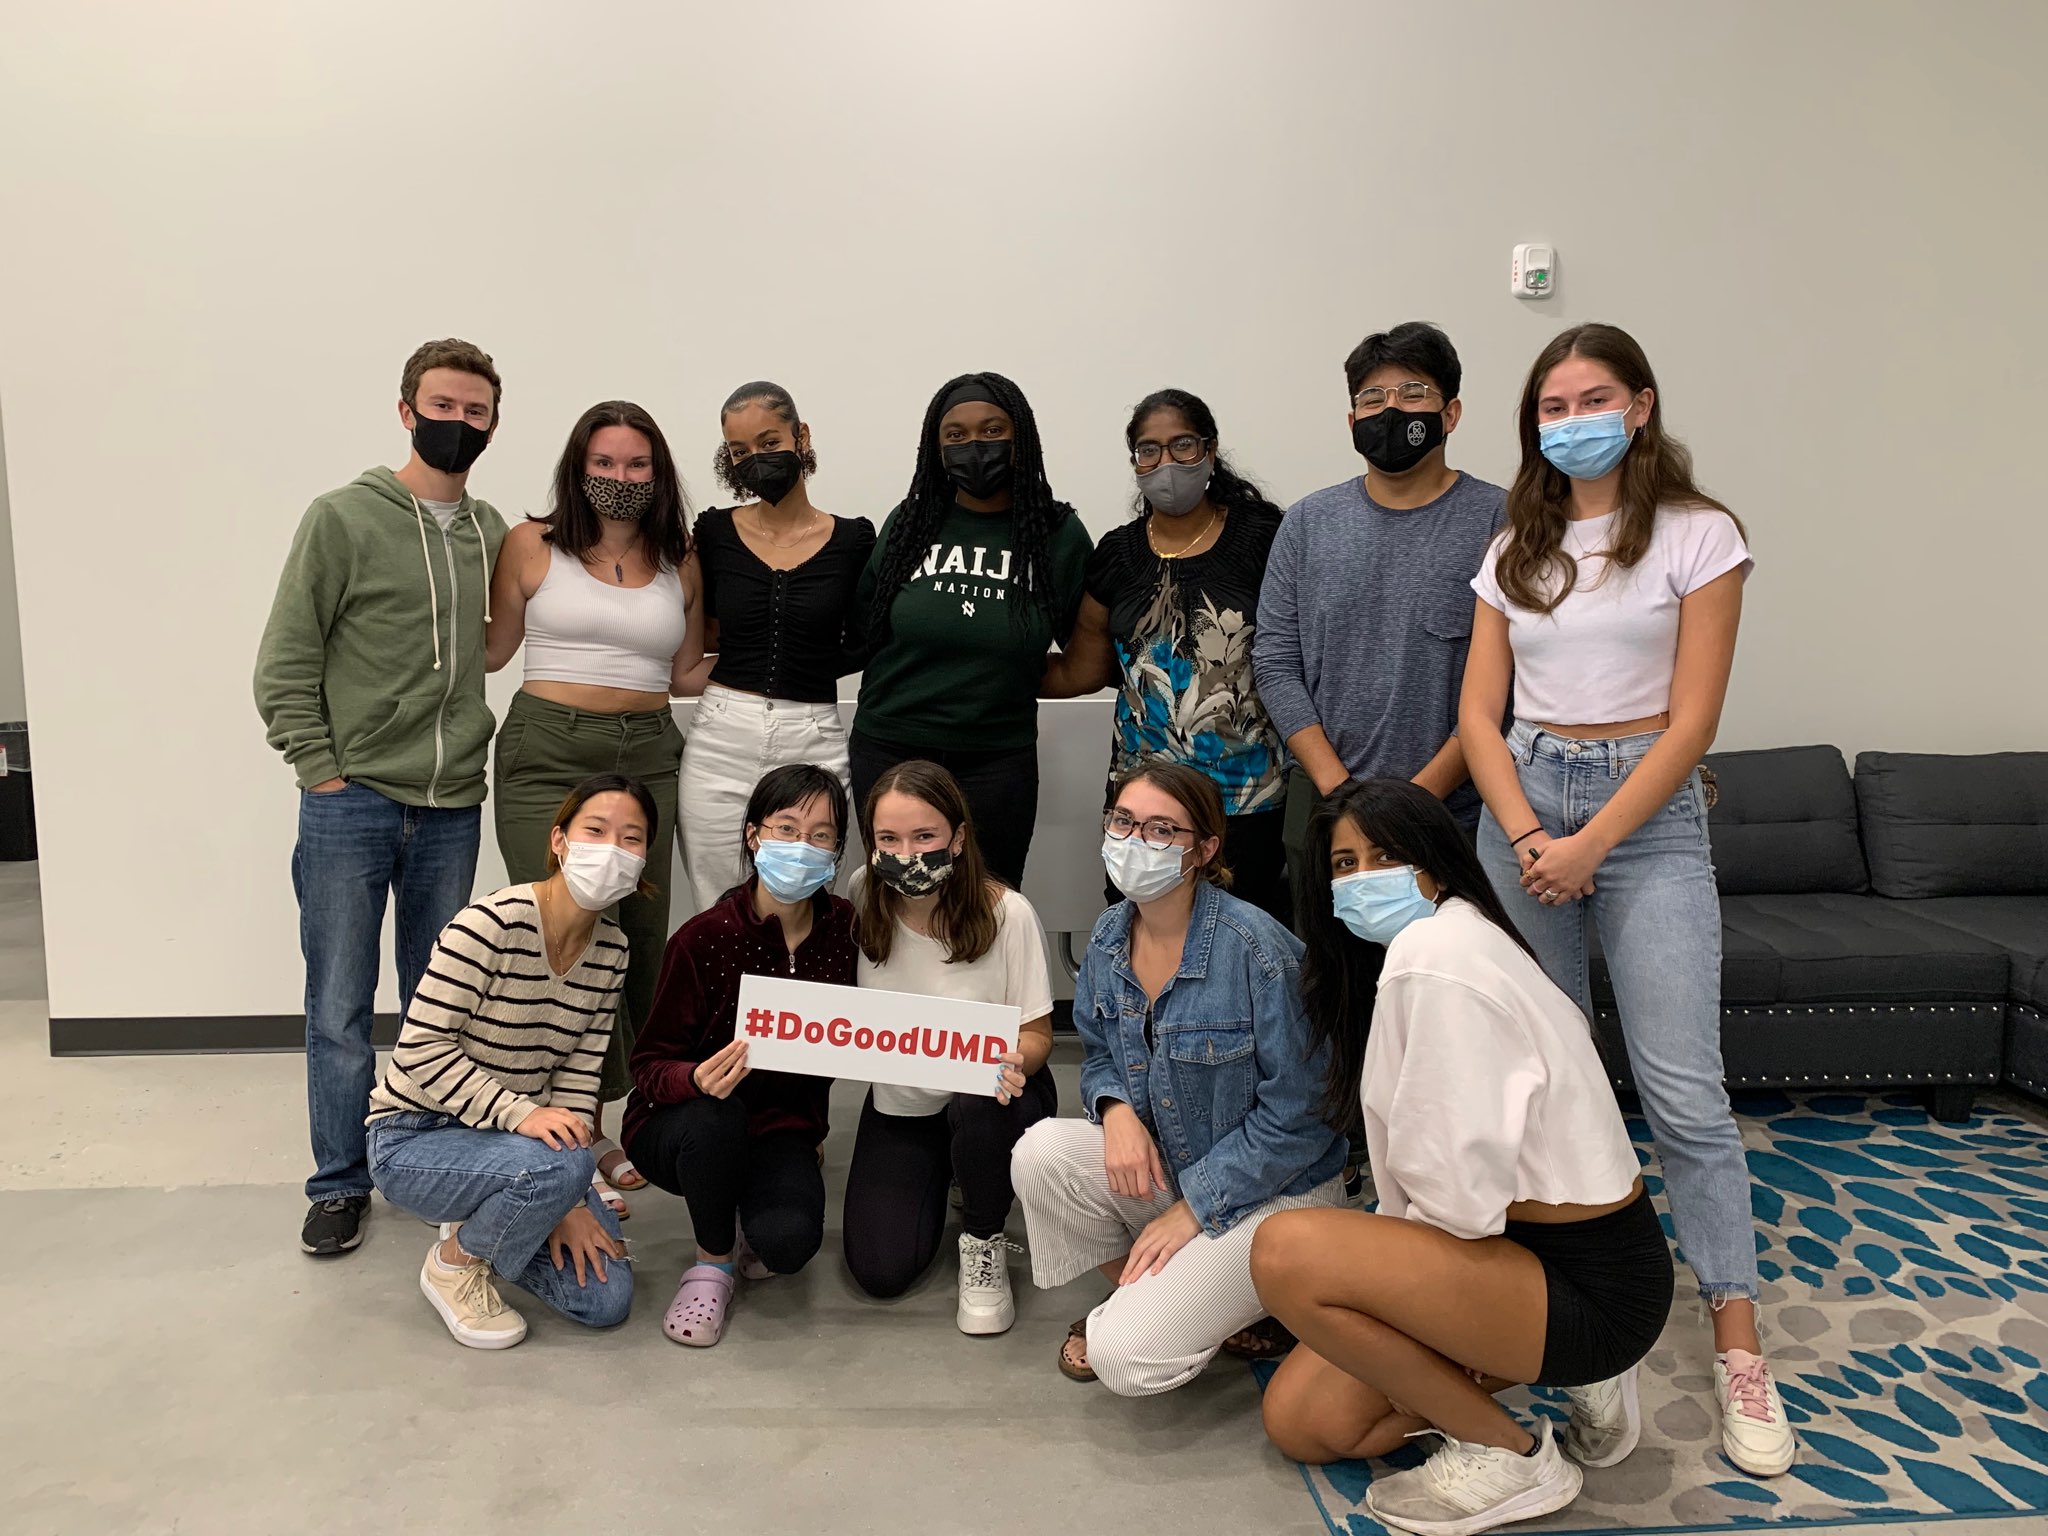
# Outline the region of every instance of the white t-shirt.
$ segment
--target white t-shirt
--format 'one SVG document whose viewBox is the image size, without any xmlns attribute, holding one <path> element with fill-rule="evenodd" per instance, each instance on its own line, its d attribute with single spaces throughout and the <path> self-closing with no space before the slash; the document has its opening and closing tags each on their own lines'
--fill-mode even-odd
<svg viewBox="0 0 2048 1536">
<path fill-rule="evenodd" d="M 461 506 L 461 500 L 446 502 L 420 498 L 420 503 L 435 520 L 445 533 L 451 528 Z"/>
<path fill-rule="evenodd" d="M 1497 563 L 1509 534 L 1498 534 L 1470 585 L 1480 598 L 1507 616 L 1514 663 L 1514 709 L 1519 719 L 1560 724 L 1605 724 L 1644 719 L 1668 711 L 1682 599 L 1715 579 L 1738 567 L 1746 574 L 1754 565 L 1734 519 L 1716 509 L 1664 507 L 1658 510 L 1648 551 L 1632 570 L 1613 569 L 1604 556 L 1614 515 L 1567 523 L 1562 548 L 1578 562 L 1578 581 L 1572 593 L 1549 615 L 1509 606 L 1497 581 Z"/>
<path fill-rule="evenodd" d="M 1601 1206 L 1627 1197 L 1639 1167 L 1585 1016 L 1506 933 L 1470 903 L 1452 897 L 1432 915 L 1408 925 L 1389 945 L 1364 1057 L 1361 1096 L 1368 1152 L 1381 1214 L 1418 1220 L 1467 1240 L 1501 1233 L 1512 1201 Z"/>
<path fill-rule="evenodd" d="M 889 960 L 880 966 L 861 955 L 858 968 L 858 985 L 885 990 L 1018 1007 L 1022 1023 L 1049 1015 L 1052 999 L 1044 932 L 1033 907 L 1020 893 L 1006 889 L 998 906 L 998 939 L 982 957 L 971 962 L 949 963 L 942 944 L 897 923 Z M 942 1090 L 875 1084 L 872 1091 L 875 1107 L 881 1113 L 912 1118 L 944 1111 L 952 1095 Z"/>
</svg>

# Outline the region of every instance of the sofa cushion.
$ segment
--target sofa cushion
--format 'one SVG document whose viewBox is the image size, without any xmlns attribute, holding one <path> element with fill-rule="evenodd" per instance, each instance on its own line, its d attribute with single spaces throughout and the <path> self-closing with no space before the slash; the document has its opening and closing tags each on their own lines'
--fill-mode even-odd
<svg viewBox="0 0 2048 1536">
<path fill-rule="evenodd" d="M 1731 1006 L 1803 1005 L 1882 1006 L 1923 1003 L 2006 1002 L 2011 974 L 2010 956 L 1995 942 L 1917 915 L 1918 903 L 1899 903 L 1875 896 L 1806 895 L 1723 897 L 1722 1003 Z M 1613 1006 L 1611 978 L 1595 945 L 1592 978 L 1596 1006 Z"/>
<path fill-rule="evenodd" d="M 1860 893 L 1869 887 L 1859 836 L 1856 793 L 1840 751 L 1832 746 L 1808 746 L 1712 754 L 1705 760 L 1718 782 L 1718 802 L 1708 814 L 1717 885 L 1724 894 Z"/>
<path fill-rule="evenodd" d="M 1857 756 L 1855 786 L 1872 886 L 1878 894 L 1898 898 L 1988 895 L 2048 894 L 2048 752 L 2013 752 L 1970 756 L 1869 752 Z"/>
<path fill-rule="evenodd" d="M 1932 921 L 1997 945 L 2007 951 L 2011 966 L 2011 1000 L 2048 1011 L 2048 895 L 1936 898 L 1912 903 L 1912 911 Z"/>
</svg>

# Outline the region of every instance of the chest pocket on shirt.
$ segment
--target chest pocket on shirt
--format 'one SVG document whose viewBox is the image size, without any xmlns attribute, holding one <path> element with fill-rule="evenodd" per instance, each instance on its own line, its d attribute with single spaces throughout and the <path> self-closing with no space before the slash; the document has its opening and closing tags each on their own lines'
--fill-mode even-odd
<svg viewBox="0 0 2048 1536">
<path fill-rule="evenodd" d="M 1182 1120 L 1198 1157 L 1217 1138 L 1241 1123 L 1252 1107 L 1257 1076 L 1252 1025 L 1248 1022 L 1221 1023 L 1171 1030 L 1164 1040 L 1173 1103 L 1162 1108 Z"/>
<path fill-rule="evenodd" d="M 1469 641 L 1473 625 L 1475 596 L 1467 589 L 1460 588 L 1460 592 L 1429 600 L 1423 606 L 1420 622 L 1424 630 L 1435 637 L 1448 641 Z"/>
</svg>

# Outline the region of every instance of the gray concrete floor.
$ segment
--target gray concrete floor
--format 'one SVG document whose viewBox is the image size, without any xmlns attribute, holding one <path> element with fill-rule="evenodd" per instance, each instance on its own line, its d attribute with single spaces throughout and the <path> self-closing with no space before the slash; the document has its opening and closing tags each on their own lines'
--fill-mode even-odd
<svg viewBox="0 0 2048 1536">
<path fill-rule="evenodd" d="M 1097 1280 L 1037 1293 L 1019 1268 L 1017 1327 L 1000 1339 L 967 1339 L 953 1328 L 953 1272 L 945 1257 L 914 1293 L 890 1305 L 861 1300 L 838 1262 L 836 1222 L 810 1271 L 746 1289 L 716 1350 L 679 1349 L 658 1325 L 689 1248 L 681 1202 L 641 1191 L 630 1223 L 641 1293 L 623 1330 L 590 1336 L 514 1292 L 533 1329 L 516 1350 L 481 1354 L 454 1346 L 415 1287 L 428 1229 L 378 1202 L 358 1253 L 316 1262 L 296 1250 L 306 1164 L 302 1064 L 296 1055 L 50 1059 L 34 865 L 0 865 L 0 1227 L 9 1237 L 0 1286 L 0 1530 L 11 1536 L 500 1530 L 615 1531 L 649 1528 L 794 1533 L 1212 1532 L 1318 1536 L 1325 1530 L 1294 1468 L 1263 1445 L 1250 1373 L 1227 1360 L 1175 1395 L 1132 1403 L 1064 1380 L 1052 1363 L 1066 1324 L 1100 1299 Z M 849 1087 L 836 1093 L 827 1169 L 843 1176 L 859 1098 Z M 1997 1521 L 1928 1525 L 1927 1536 L 2016 1531 Z M 1059 1075 L 1072 1098 L 1071 1047 Z"/>
</svg>

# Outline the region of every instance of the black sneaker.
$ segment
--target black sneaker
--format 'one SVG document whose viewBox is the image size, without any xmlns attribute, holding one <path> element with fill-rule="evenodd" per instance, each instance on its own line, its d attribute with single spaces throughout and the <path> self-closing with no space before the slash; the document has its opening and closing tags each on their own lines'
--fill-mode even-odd
<svg viewBox="0 0 2048 1536">
<path fill-rule="evenodd" d="M 361 1224 L 370 1204 L 370 1197 L 363 1195 L 337 1198 L 314 1202 L 310 1207 L 302 1227 L 301 1247 L 306 1254 L 321 1256 L 336 1255 L 356 1248 L 362 1241 Z"/>
</svg>

